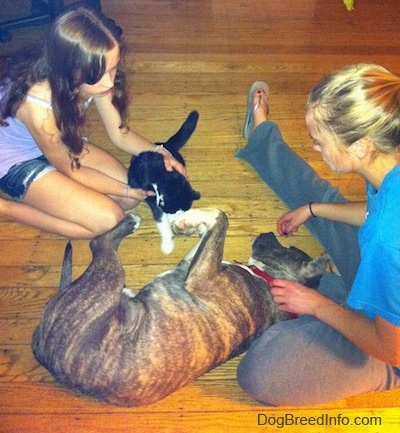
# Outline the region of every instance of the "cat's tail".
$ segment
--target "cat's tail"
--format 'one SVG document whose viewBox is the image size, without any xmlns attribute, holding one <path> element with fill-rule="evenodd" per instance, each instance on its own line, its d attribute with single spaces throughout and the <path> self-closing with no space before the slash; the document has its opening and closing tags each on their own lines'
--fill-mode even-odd
<svg viewBox="0 0 400 433">
<path fill-rule="evenodd" d="M 181 127 L 167 142 L 163 143 L 164 147 L 165 147 L 172 153 L 175 151 L 179 151 L 188 140 L 191 136 L 195 129 L 197 125 L 199 114 L 197 111 L 192 111 L 188 116 L 184 123 L 183 123 Z"/>
</svg>

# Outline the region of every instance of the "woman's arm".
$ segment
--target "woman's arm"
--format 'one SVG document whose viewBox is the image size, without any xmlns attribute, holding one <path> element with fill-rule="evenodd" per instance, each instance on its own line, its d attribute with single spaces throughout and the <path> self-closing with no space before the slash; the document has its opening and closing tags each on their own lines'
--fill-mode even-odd
<svg viewBox="0 0 400 433">
<path fill-rule="evenodd" d="M 359 202 L 333 203 L 326 203 L 320 202 L 312 203 L 311 208 L 312 212 L 315 217 L 320 217 L 334 221 L 341 222 L 357 226 L 360 226 L 364 224 L 366 216 L 366 201 Z"/>
<path fill-rule="evenodd" d="M 339 332 L 364 352 L 392 366 L 400 366 L 400 327 L 392 324 L 379 316 L 372 320 L 366 317 L 361 316 L 338 305 L 328 299 L 324 308 L 316 313 L 316 317 L 328 324 Z"/>
<path fill-rule="evenodd" d="M 277 231 L 282 236 L 289 236 L 297 232 L 298 228 L 306 222 L 309 218 L 318 217 L 324 218 L 353 225 L 360 226 L 365 222 L 366 210 L 366 202 L 327 203 L 319 202 L 306 204 L 288 212 L 281 217 L 277 222 Z"/>
<path fill-rule="evenodd" d="M 400 366 L 400 327 L 394 325 L 378 316 L 372 320 L 344 308 L 312 289 L 310 289 L 296 282 L 284 280 L 273 280 L 271 291 L 274 301 L 279 304 L 279 309 L 297 314 L 307 314 L 312 315 L 335 329 L 360 349 L 364 352 L 392 366 Z"/>
</svg>

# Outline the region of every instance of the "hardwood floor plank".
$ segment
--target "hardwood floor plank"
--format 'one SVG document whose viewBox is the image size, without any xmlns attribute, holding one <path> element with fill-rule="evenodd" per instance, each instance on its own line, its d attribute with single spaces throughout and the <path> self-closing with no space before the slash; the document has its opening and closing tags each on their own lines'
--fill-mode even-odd
<svg viewBox="0 0 400 433">
<path fill-rule="evenodd" d="M 115 406 L 99 402 L 87 396 L 79 395 L 54 383 L 39 383 L 34 386 L 29 382 L 13 382 L 12 385 L 0 382 L 0 388 L 5 402 L 0 409 L 0 426 L 2 417 L 8 414 L 21 415 L 43 415 L 47 414 L 51 415 L 100 414 L 113 414 L 130 413 L 138 415 L 142 413 L 149 414 L 181 414 L 194 412 L 207 414 L 211 413 L 215 419 L 217 414 L 230 413 L 238 411 L 257 411 L 272 414 L 292 411 L 305 414 L 315 412 L 355 409 L 359 409 L 359 414 L 368 415 L 368 409 L 374 405 L 373 414 L 380 413 L 379 409 L 386 410 L 398 419 L 398 401 L 393 397 L 394 393 L 388 392 L 375 393 L 374 399 L 370 393 L 328 404 L 322 404 L 317 407 L 284 407 L 278 408 L 262 406 L 244 393 L 233 379 L 226 380 L 212 381 L 199 380 L 179 390 L 165 399 L 152 405 L 135 408 L 128 408 Z M 35 389 L 40 395 L 40 401 L 35 394 Z"/>
<path fill-rule="evenodd" d="M 124 433 L 128 431 L 133 431 L 139 433 L 184 433 L 188 432 L 209 433 L 222 432 L 249 433 L 258 432 L 262 429 L 266 429 L 272 433 L 282 432 L 283 416 L 290 427 L 297 425 L 298 431 L 321 431 L 316 424 L 317 418 L 323 416 L 322 421 L 330 425 L 321 427 L 332 433 L 344 432 L 349 425 L 335 425 L 334 423 L 366 422 L 370 421 L 373 425 L 362 425 L 362 433 L 375 433 L 383 428 L 374 424 L 384 421 L 385 433 L 392 433 L 397 432 L 397 415 L 396 410 L 377 410 L 371 420 L 361 418 L 358 410 L 348 410 L 338 413 L 334 411 L 321 414 L 319 411 L 306 412 L 292 411 L 288 413 L 274 412 L 268 415 L 270 421 L 276 425 L 266 427 L 258 424 L 258 416 L 260 412 L 247 410 L 242 412 L 228 411 L 217 417 L 211 413 L 204 413 L 186 412 L 181 414 L 177 413 L 159 414 L 152 416 L 148 414 L 119 414 L 115 415 L 105 414 L 95 415 L 91 414 L 72 417 L 67 415 L 8 416 L 3 419 L 3 433 L 19 433 L 26 430 L 32 433 L 57 433 L 61 431 L 72 431 L 76 433 Z M 260 422 L 264 422 L 263 414 L 261 411 Z M 21 429 L 15 427 L 19 425 Z"/>
</svg>

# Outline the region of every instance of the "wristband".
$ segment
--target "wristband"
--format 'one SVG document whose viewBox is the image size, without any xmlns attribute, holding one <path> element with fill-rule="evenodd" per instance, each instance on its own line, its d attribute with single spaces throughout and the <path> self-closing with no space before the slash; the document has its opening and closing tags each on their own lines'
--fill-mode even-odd
<svg viewBox="0 0 400 433">
<path fill-rule="evenodd" d="M 313 215 L 311 216 L 315 218 L 317 216 L 313 213 L 312 208 L 312 206 L 313 202 L 310 202 L 309 205 L 309 209 L 311 215 Z"/>
<path fill-rule="evenodd" d="M 153 152 L 158 152 L 159 150 L 163 150 L 168 153 L 168 154 L 172 156 L 171 152 L 166 148 L 165 148 L 163 144 L 158 144 L 160 145 L 156 145 L 153 149 Z"/>
</svg>

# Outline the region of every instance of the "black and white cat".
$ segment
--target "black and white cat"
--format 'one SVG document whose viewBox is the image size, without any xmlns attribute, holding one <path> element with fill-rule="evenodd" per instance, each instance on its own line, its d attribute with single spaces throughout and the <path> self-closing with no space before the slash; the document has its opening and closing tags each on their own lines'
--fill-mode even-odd
<svg viewBox="0 0 400 433">
<path fill-rule="evenodd" d="M 171 227 L 171 223 L 175 218 L 176 215 L 191 208 L 193 201 L 200 199 L 200 192 L 193 190 L 187 179 L 181 174 L 175 170 L 170 172 L 166 170 L 163 157 L 159 152 L 148 151 L 132 158 L 128 173 L 128 183 L 133 188 L 140 188 L 146 190 L 153 190 L 157 195 L 147 198 L 146 201 L 151 209 L 153 216 L 162 239 L 161 250 L 164 254 L 169 254 L 173 251 L 174 245 L 174 236 Z M 177 133 L 171 137 L 168 141 L 162 144 L 164 148 L 174 156 L 181 164 L 185 165 L 185 161 L 179 151 L 191 136 L 196 127 L 199 115 L 197 111 L 192 111 Z"/>
</svg>

